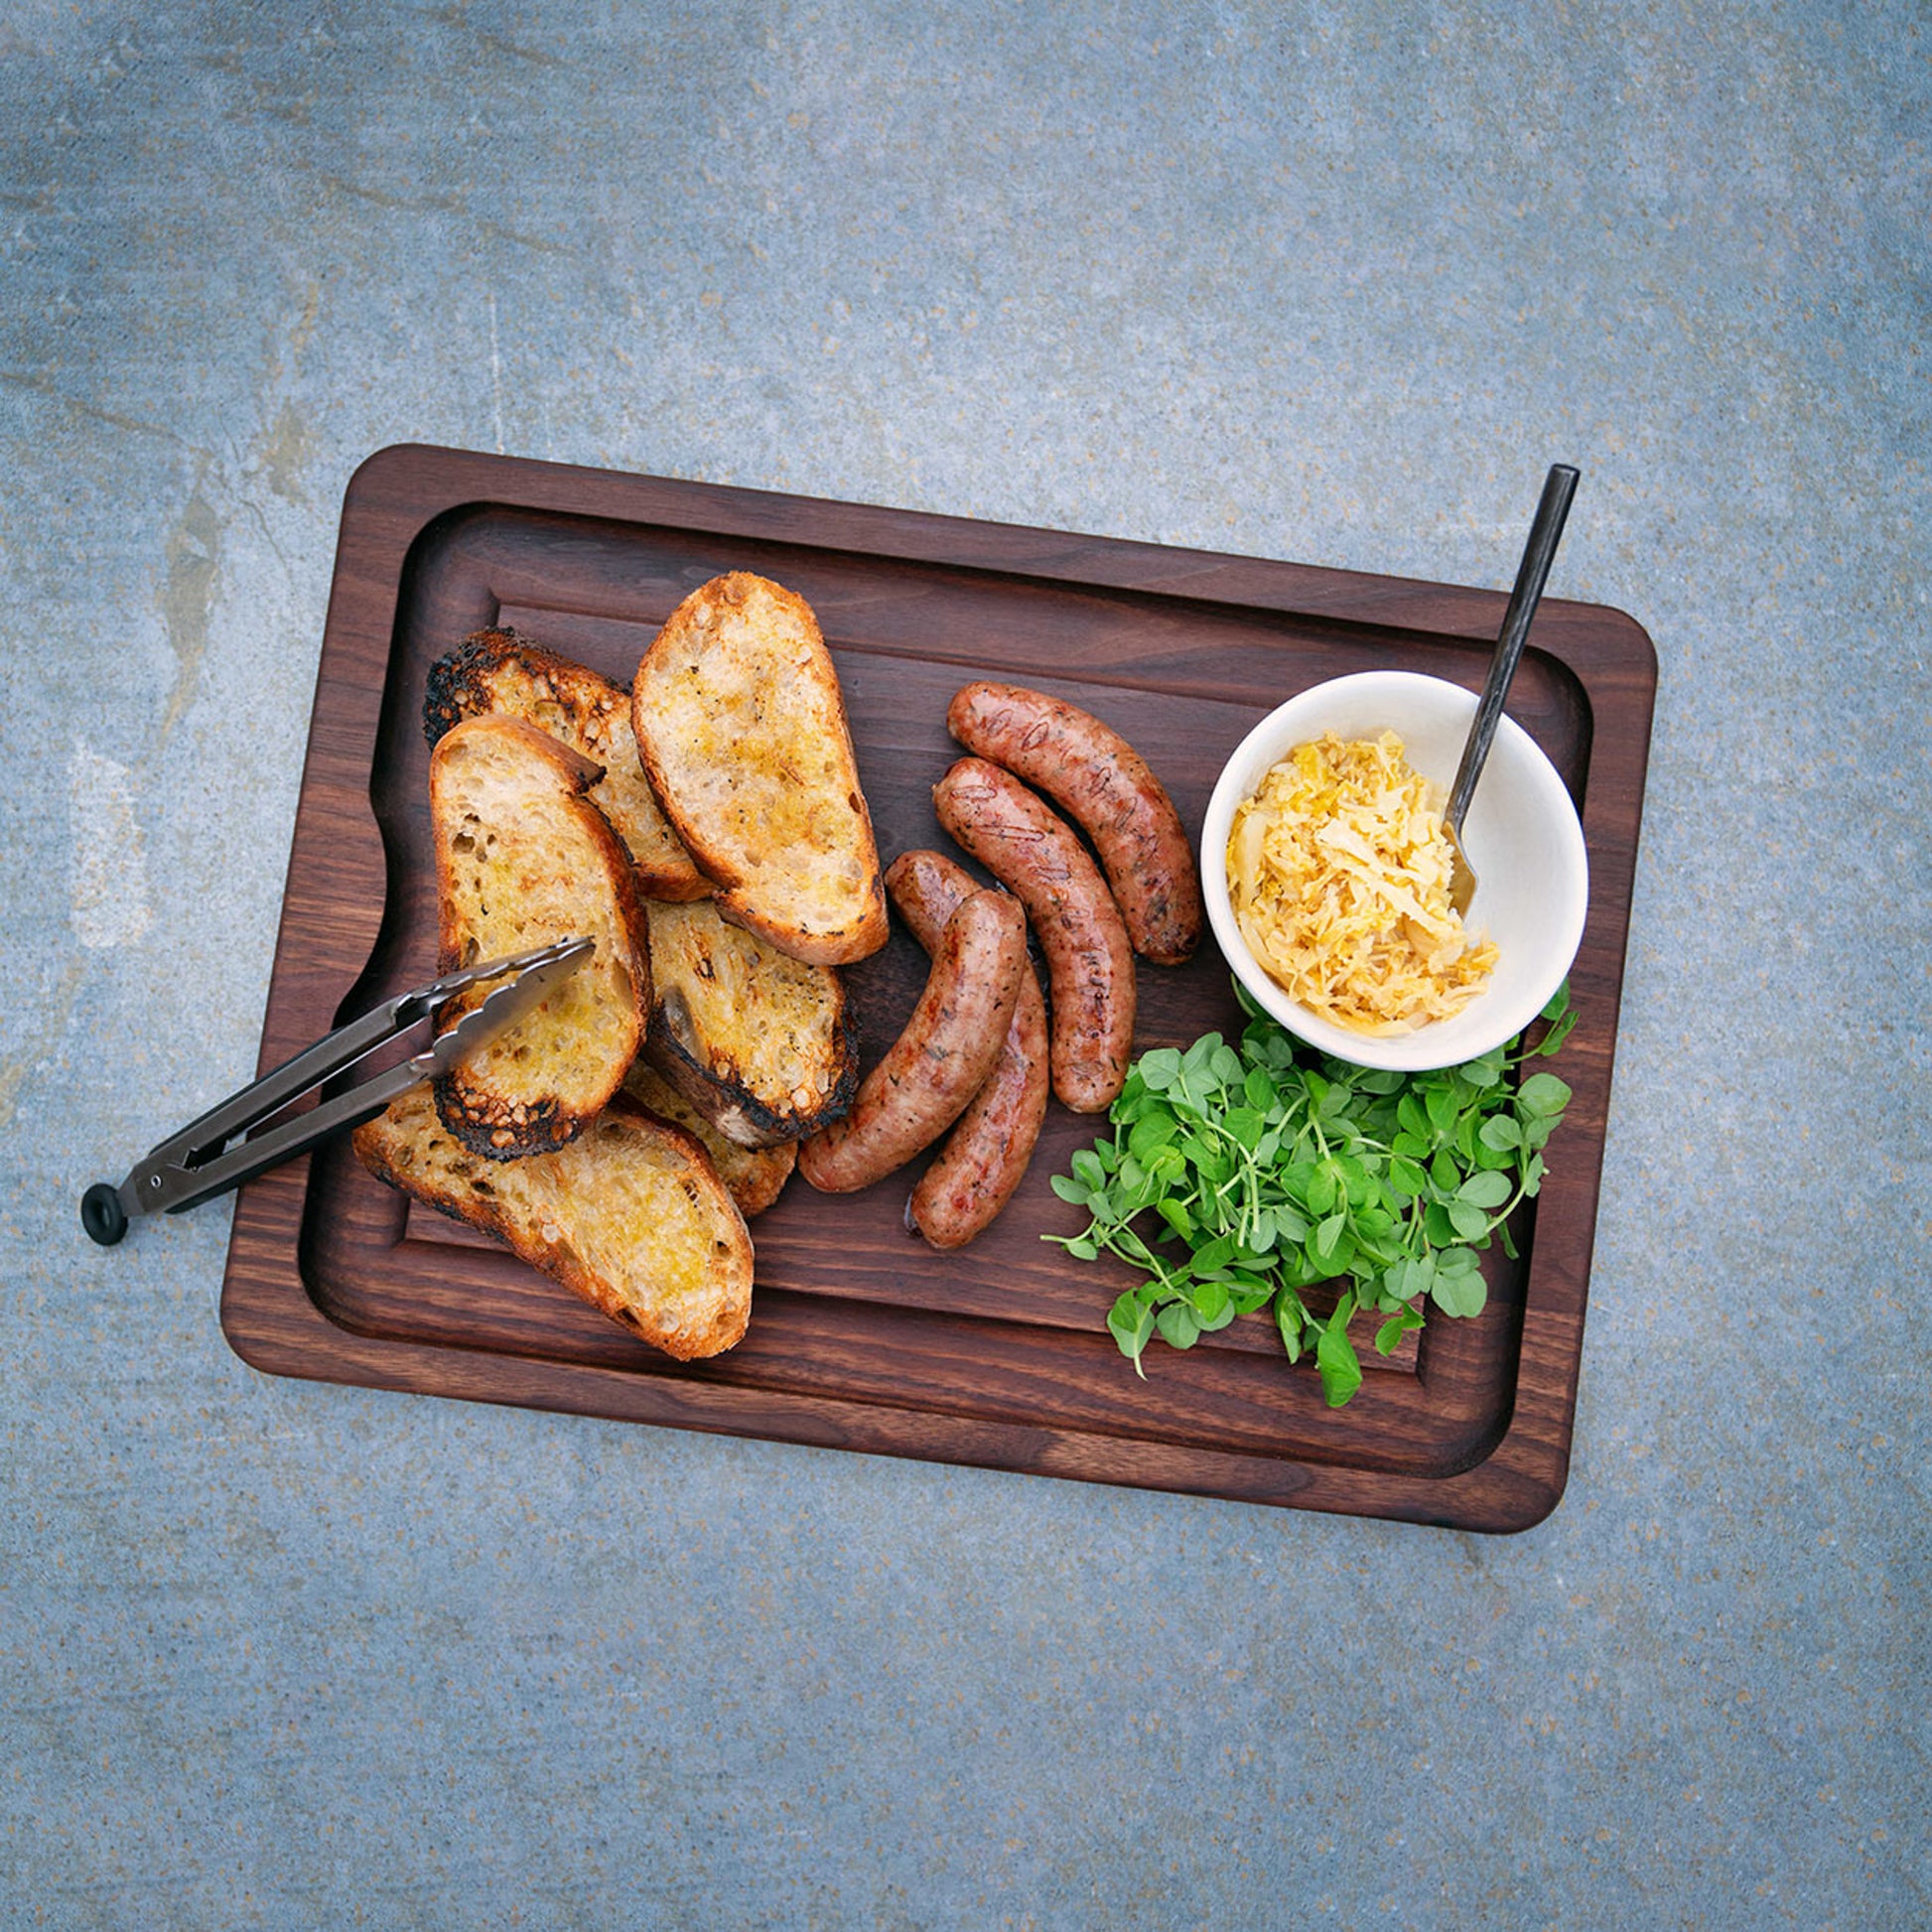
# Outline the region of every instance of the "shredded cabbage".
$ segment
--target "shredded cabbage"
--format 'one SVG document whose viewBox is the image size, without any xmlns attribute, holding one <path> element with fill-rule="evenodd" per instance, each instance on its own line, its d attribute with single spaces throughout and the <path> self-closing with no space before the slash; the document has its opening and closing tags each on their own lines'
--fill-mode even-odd
<svg viewBox="0 0 1932 1932">
<path fill-rule="evenodd" d="M 1340 1026 L 1376 1037 L 1402 1035 L 1460 1011 L 1480 990 L 1498 955 L 1492 941 L 1473 942 L 1449 901 L 1452 852 L 1435 787 L 1408 766 L 1401 738 L 1387 730 L 1374 740 L 1344 743 L 1334 732 L 1297 748 L 1268 771 L 1256 791 L 1235 813 L 1227 853 L 1230 896 L 1238 924 L 1256 958 L 1289 996 Z"/>
</svg>

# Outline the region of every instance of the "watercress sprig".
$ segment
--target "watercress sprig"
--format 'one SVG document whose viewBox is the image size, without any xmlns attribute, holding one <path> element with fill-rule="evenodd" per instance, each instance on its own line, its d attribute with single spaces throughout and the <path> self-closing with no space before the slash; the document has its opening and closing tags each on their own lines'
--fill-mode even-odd
<svg viewBox="0 0 1932 1932">
<path fill-rule="evenodd" d="M 1138 1058 L 1108 1116 L 1115 1132 L 1072 1156 L 1069 1173 L 1052 1176 L 1054 1192 L 1091 1216 L 1080 1235 L 1046 1237 L 1080 1260 L 1110 1252 L 1149 1278 L 1118 1296 L 1106 1319 L 1119 1346 L 1145 1377 L 1144 1352 L 1155 1337 L 1181 1349 L 1246 1313 L 1269 1309 L 1291 1363 L 1311 1350 L 1328 1404 L 1345 1405 L 1363 1378 L 1349 1323 L 1363 1311 L 1378 1317 L 1373 1344 L 1385 1356 L 1435 1309 L 1450 1318 L 1480 1313 L 1488 1295 L 1478 1257 L 1498 1238 L 1512 1256 L 1509 1216 L 1541 1187 L 1545 1149 L 1572 1095 L 1567 1084 L 1548 1070 L 1515 1077 L 1523 1062 L 1556 1052 L 1576 1020 L 1564 987 L 1545 1009 L 1543 1035 L 1441 1072 L 1402 1074 L 1299 1055 L 1294 1039 L 1235 986 L 1249 1022 L 1236 1045 L 1211 1033 L 1185 1049 L 1158 1048 Z M 1334 1279 L 1346 1284 L 1327 1319 L 1311 1312 L 1302 1292 Z"/>
</svg>

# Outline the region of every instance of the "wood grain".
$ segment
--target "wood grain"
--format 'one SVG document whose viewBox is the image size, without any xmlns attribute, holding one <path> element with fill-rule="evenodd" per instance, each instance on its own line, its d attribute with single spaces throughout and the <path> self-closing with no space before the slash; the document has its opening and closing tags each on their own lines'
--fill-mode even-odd
<svg viewBox="0 0 1932 1932">
<path fill-rule="evenodd" d="M 1104 1312 L 1128 1274 L 1069 1262 L 1042 1237 L 1078 1221 L 1045 1184 L 1095 1129 L 1054 1105 L 1030 1179 L 1000 1221 L 970 1249 L 939 1256 L 904 1232 L 900 1212 L 916 1169 L 852 1197 L 820 1197 L 796 1181 L 754 1229 L 759 1263 L 752 1331 L 727 1357 L 685 1366 L 652 1353 L 538 1274 L 381 1187 L 338 1145 L 255 1181 L 239 1195 L 222 1299 L 223 1329 L 241 1356 L 266 1371 L 833 1447 L 1493 1531 L 1527 1528 L 1557 1504 L 1567 1473 L 1656 667 L 1642 628 L 1604 608 L 1546 601 L 1510 704 L 1579 799 L 1589 853 L 1593 900 L 1572 983 L 1581 1019 L 1560 1065 L 1576 1094 L 1516 1264 L 1491 1256 L 1489 1308 L 1475 1321 L 1436 1323 L 1334 1412 L 1311 1369 L 1288 1367 L 1264 1322 L 1243 1321 L 1184 1354 L 1158 1350 L 1143 1383 L 1105 1334 Z M 1195 833 L 1220 763 L 1260 715 L 1319 679 L 1378 665 L 1424 669 L 1475 688 L 1506 600 L 1493 593 L 440 450 L 398 447 L 368 460 L 347 489 L 260 1057 L 272 1066 L 368 1002 L 431 977 L 435 936 L 420 710 L 427 665 L 474 628 L 502 621 L 625 683 L 656 627 L 690 589 L 726 568 L 768 574 L 810 600 L 838 662 L 883 858 L 942 839 L 929 790 L 956 752 L 943 727 L 947 699 L 970 676 L 1030 682 L 1096 711 L 1148 756 Z M 1185 968 L 1141 967 L 1137 1051 L 1241 1024 L 1212 941 Z M 895 1035 L 924 980 L 924 955 L 900 933 L 848 977 L 868 1064 Z"/>
</svg>

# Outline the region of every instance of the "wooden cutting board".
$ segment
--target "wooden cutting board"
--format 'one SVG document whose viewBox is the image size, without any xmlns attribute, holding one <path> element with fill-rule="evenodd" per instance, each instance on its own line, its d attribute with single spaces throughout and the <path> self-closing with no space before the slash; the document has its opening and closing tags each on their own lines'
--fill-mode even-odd
<svg viewBox="0 0 1932 1932">
<path fill-rule="evenodd" d="M 1527 1528 L 1556 1505 L 1567 1474 L 1657 661 L 1643 629 L 1609 609 L 1546 600 L 1509 706 L 1565 776 L 1581 809 L 1591 869 L 1591 911 L 1571 983 L 1581 1021 L 1555 1066 L 1576 1091 L 1541 1194 L 1518 1223 L 1520 1260 L 1488 1256 L 1489 1306 L 1475 1320 L 1442 1320 L 1386 1364 L 1365 1348 L 1365 1384 L 1345 1409 L 1327 1409 L 1311 1366 L 1289 1366 L 1264 1318 L 1246 1318 L 1184 1353 L 1156 1348 L 1140 1381 L 1103 1325 L 1126 1269 L 1071 1261 L 1041 1238 L 1081 1222 L 1047 1184 L 1097 1128 L 1054 1104 L 1030 1176 L 998 1224 L 970 1248 L 941 1256 L 904 1232 L 901 1210 L 915 1169 L 853 1197 L 820 1197 L 798 1180 L 754 1227 L 759 1275 L 750 1334 L 723 1358 L 680 1366 L 635 1341 L 544 1277 L 372 1180 L 341 1143 L 252 1182 L 238 1197 L 220 1311 L 240 1356 L 269 1372 L 1006 1469 L 1493 1531 Z M 957 685 L 984 674 L 1058 692 L 1108 720 L 1153 762 L 1196 835 L 1215 773 L 1253 722 L 1301 688 L 1355 669 L 1409 667 L 1477 687 L 1504 609 L 1504 594 L 428 448 L 399 447 L 370 458 L 347 488 L 260 1060 L 272 1067 L 371 1001 L 434 977 L 434 919 L 421 708 L 428 665 L 473 629 L 500 621 L 626 684 L 656 628 L 689 590 L 726 569 L 752 569 L 799 591 L 814 607 L 841 673 L 883 859 L 943 839 L 928 794 L 954 755 L 943 713 Z M 1137 1051 L 1242 1025 L 1212 938 L 1185 968 L 1141 967 Z M 848 973 L 867 1065 L 897 1034 L 924 982 L 925 956 L 897 929 L 889 949 Z"/>
</svg>

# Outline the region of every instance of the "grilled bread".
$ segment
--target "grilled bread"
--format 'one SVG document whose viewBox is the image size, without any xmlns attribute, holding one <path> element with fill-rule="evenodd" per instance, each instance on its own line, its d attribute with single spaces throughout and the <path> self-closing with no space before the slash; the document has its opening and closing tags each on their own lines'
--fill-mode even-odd
<svg viewBox="0 0 1932 1932">
<path fill-rule="evenodd" d="M 718 887 L 716 902 L 725 916 L 801 961 L 823 965 L 852 962 L 879 950 L 888 938 L 888 919 L 873 827 L 860 784 L 837 673 L 808 604 L 777 585 L 749 573 L 733 573 L 710 581 L 684 600 L 643 656 L 632 686 L 632 722 L 644 768 L 682 844 Z"/>
<path fill-rule="evenodd" d="M 696 1140 L 619 1097 L 569 1147 L 519 1161 L 484 1160 L 446 1130 L 425 1088 L 417 1088 L 354 1132 L 354 1152 L 375 1175 L 447 1214 L 484 1230 L 635 1334 L 681 1361 L 715 1355 L 737 1343 L 748 1325 L 754 1270 L 753 1248 L 744 1220 Z"/>
<path fill-rule="evenodd" d="M 761 1149 L 745 1148 L 727 1138 L 657 1071 L 640 1058 L 624 1076 L 623 1091 L 648 1112 L 687 1131 L 703 1145 L 719 1177 L 748 1222 L 775 1201 L 796 1166 L 796 1143 L 787 1142 Z"/>
<path fill-rule="evenodd" d="M 643 773 L 632 726 L 629 694 L 592 669 L 544 649 L 509 627 L 478 630 L 430 668 L 424 710 L 424 729 L 432 748 L 457 723 L 493 712 L 522 718 L 606 767 L 589 794 L 627 846 L 645 896 L 684 901 L 709 895 L 713 888 L 675 835 Z"/>
<path fill-rule="evenodd" d="M 647 903 L 654 989 L 644 1055 L 724 1136 L 744 1147 L 768 1147 L 815 1133 L 847 1111 L 857 1083 L 857 1047 L 842 982 L 835 969 L 800 962 L 724 920 L 713 900 L 681 904 Z"/>
<path fill-rule="evenodd" d="M 431 824 L 437 864 L 442 971 L 448 971 L 579 934 L 594 939 L 596 953 L 533 1012 L 435 1083 L 436 1106 L 449 1131 L 473 1152 L 501 1162 L 554 1150 L 584 1131 L 618 1089 L 641 1042 L 651 1001 L 647 931 L 628 855 L 601 812 L 584 795 L 601 768 L 520 719 L 491 715 L 460 723 L 441 738 L 431 756 Z M 483 987 L 459 996 L 440 1016 L 444 1027 L 486 996 Z"/>
</svg>

